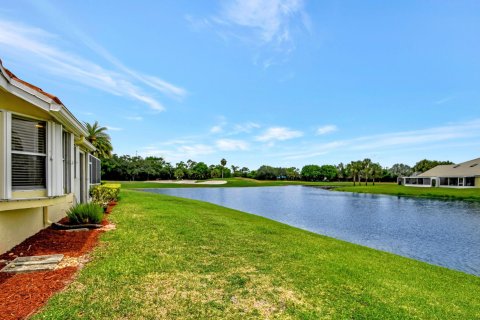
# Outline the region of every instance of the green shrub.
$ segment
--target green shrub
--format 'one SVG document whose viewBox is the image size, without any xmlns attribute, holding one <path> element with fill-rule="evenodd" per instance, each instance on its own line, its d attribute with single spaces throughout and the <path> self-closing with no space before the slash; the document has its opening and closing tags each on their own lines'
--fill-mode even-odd
<svg viewBox="0 0 480 320">
<path fill-rule="evenodd" d="M 97 224 L 101 222 L 103 218 L 103 211 L 102 207 L 97 204 L 93 203 L 83 203 L 77 205 L 73 207 L 67 212 L 67 216 L 71 224 Z"/>
<path fill-rule="evenodd" d="M 102 185 L 98 185 L 94 186 L 90 189 L 90 193 L 93 202 L 99 205 L 104 208 L 106 208 L 109 202 L 113 201 L 117 201 L 120 190 L 120 184 L 106 184 Z"/>
</svg>

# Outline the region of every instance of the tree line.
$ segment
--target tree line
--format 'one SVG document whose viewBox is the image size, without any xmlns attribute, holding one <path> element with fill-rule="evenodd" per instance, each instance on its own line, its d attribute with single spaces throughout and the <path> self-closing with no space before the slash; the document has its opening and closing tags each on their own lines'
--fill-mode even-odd
<svg viewBox="0 0 480 320">
<path fill-rule="evenodd" d="M 200 180 L 214 178 L 242 177 L 263 180 L 293 180 L 316 181 L 353 181 L 353 184 L 371 181 L 374 185 L 375 181 L 395 181 L 400 177 L 424 172 L 438 165 L 453 164 L 449 161 L 440 161 L 424 159 L 416 163 L 414 167 L 400 163 L 394 164 L 391 168 L 384 167 L 368 158 L 351 162 L 347 164 L 329 165 L 319 165 L 313 164 L 305 165 L 301 169 L 294 167 L 275 167 L 264 165 L 255 170 L 250 170 L 249 168 L 232 165 L 227 167 L 227 159 L 221 159 L 219 164 L 206 165 L 206 163 L 189 160 L 185 162 L 181 161 L 173 165 L 160 157 L 145 157 L 124 155 L 120 156 L 112 153 L 112 146 L 110 136 L 106 133 L 107 129 L 96 122 L 93 124 L 85 123 L 88 133 L 87 139 L 97 148 L 94 154 L 102 160 L 102 177 L 106 180 L 122 180 L 191 179 Z"/>
<path fill-rule="evenodd" d="M 342 163 L 335 165 L 320 165 L 312 164 L 306 165 L 301 168 L 291 167 L 276 167 L 264 165 L 255 170 L 234 165 L 227 166 L 227 159 L 221 159 L 218 164 L 208 164 L 191 160 L 178 162 L 174 165 L 160 157 L 146 157 L 125 155 L 119 156 L 115 154 L 102 159 L 102 179 L 107 180 L 128 180 L 132 181 L 155 180 L 177 180 L 186 179 L 201 180 L 215 178 L 241 177 L 262 180 L 291 180 L 314 181 L 351 181 L 355 184 L 381 181 L 386 182 L 392 182 L 397 181 L 398 177 L 407 176 L 426 171 L 440 164 L 453 164 L 449 161 L 421 160 L 412 167 L 406 164 L 399 163 L 389 167 L 384 167 L 368 158 L 351 162 L 346 164 Z"/>
</svg>

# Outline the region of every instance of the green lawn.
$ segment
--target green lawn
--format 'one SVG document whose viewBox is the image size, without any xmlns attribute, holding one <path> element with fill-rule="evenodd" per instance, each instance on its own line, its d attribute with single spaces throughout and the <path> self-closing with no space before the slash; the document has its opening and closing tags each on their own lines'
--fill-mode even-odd
<svg viewBox="0 0 480 320">
<path fill-rule="evenodd" d="M 480 319 L 480 278 L 311 233 L 263 218 L 203 202 L 123 189 L 120 202 L 110 217 L 117 226 L 117 230 L 103 234 L 101 244 L 94 253 L 91 261 L 68 288 L 52 298 L 45 309 L 33 319 L 245 319 L 253 318 L 344 319 Z"/>
<path fill-rule="evenodd" d="M 367 186 L 363 185 L 353 187 L 350 183 L 350 185 L 337 188 L 334 190 L 343 191 L 365 193 L 382 194 L 402 196 L 420 197 L 441 199 L 450 200 L 459 200 L 480 201 L 480 188 L 463 189 L 441 188 L 406 187 L 394 184 L 376 184 L 374 187 L 371 183 Z"/>
</svg>

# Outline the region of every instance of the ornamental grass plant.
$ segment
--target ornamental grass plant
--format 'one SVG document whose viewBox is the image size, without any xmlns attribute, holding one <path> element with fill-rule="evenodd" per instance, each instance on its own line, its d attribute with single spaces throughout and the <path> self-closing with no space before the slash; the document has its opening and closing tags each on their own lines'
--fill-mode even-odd
<svg viewBox="0 0 480 320">
<path fill-rule="evenodd" d="M 78 204 L 73 207 L 67 212 L 67 216 L 71 224 L 98 224 L 102 221 L 103 217 L 103 211 L 102 207 L 97 204 L 93 203 L 81 203 L 83 204 Z"/>
</svg>

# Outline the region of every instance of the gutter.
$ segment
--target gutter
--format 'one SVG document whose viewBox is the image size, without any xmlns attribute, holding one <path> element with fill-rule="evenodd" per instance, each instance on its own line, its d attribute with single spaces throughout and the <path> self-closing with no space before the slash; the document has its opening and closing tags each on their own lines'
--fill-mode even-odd
<svg viewBox="0 0 480 320">
<path fill-rule="evenodd" d="M 80 145 L 87 149 L 88 151 L 92 152 L 96 150 L 96 148 L 83 136 L 79 137 L 81 138 L 75 139 L 75 144 Z"/>
<path fill-rule="evenodd" d="M 88 134 L 87 130 L 73 115 L 64 105 L 57 104 L 52 99 L 49 110 L 54 118 L 57 120 L 68 129 L 78 136 L 87 136 Z"/>
</svg>

